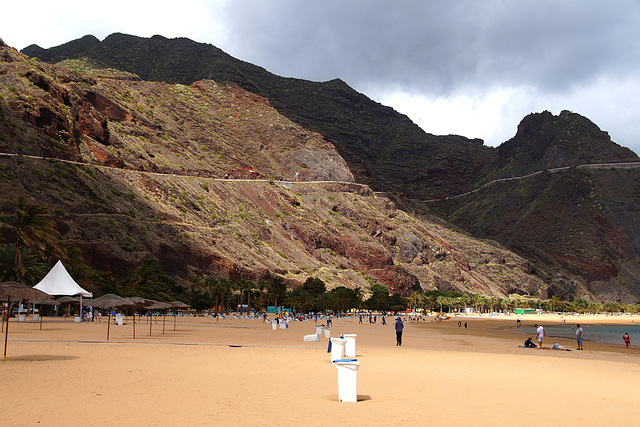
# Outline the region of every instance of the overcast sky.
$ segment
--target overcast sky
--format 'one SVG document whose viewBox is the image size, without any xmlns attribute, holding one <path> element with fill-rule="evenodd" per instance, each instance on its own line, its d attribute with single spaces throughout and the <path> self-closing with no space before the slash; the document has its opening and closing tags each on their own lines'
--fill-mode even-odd
<svg viewBox="0 0 640 427">
<path fill-rule="evenodd" d="M 633 0 L 599 1 L 583 0 L 471 0 L 467 1 L 445 0 L 386 1 L 380 0 L 218 0 L 183 0 L 176 2 L 121 0 L 98 2 L 73 0 L 56 2 L 33 0 L 26 2 L 13 1 L 3 6 L 3 19 L 0 36 L 8 45 L 21 49 L 33 43 L 48 48 L 92 33 L 101 40 L 115 31 L 145 37 L 159 34 L 168 37 L 183 37 L 212 44 L 238 58 L 258 65 L 278 75 L 321 81 L 339 78 L 373 99 L 404 113 L 428 132 L 436 134 L 454 134 L 484 139 L 486 144 L 495 146 L 513 136 L 521 119 L 529 113 L 548 110 L 555 114 L 565 109 L 584 115 L 610 134 L 613 140 L 640 153 L 640 2 Z"/>
</svg>

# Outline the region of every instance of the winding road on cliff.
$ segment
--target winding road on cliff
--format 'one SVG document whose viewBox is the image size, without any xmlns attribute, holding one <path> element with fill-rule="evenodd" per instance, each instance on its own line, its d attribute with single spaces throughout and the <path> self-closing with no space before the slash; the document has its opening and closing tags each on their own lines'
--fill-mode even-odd
<svg viewBox="0 0 640 427">
<path fill-rule="evenodd" d="M 92 166 L 98 168 L 114 169 L 124 171 L 136 172 L 141 174 L 165 176 L 170 175 L 188 178 L 204 178 L 192 175 L 144 171 L 106 166 L 68 160 L 38 156 L 18 154 L 14 153 L 0 153 L 0 157 L 22 157 L 39 160 L 45 160 L 54 161 L 84 166 Z M 554 173 L 564 172 L 575 166 L 560 167 L 541 170 L 524 175 L 512 177 L 502 178 L 492 180 L 473 190 L 453 196 L 449 196 L 444 198 L 423 200 L 425 202 L 436 202 L 455 199 L 476 193 L 494 184 L 501 182 L 531 178 L 545 172 Z M 594 163 L 577 165 L 576 167 L 595 169 L 619 169 L 640 168 L 640 162 L 622 162 L 618 163 Z M 365 185 L 353 182 L 325 180 L 317 181 L 297 181 L 273 180 L 274 183 L 286 188 L 290 188 L 296 184 L 346 184 L 362 186 Z M 271 179 L 253 179 L 231 178 L 213 178 L 207 177 L 207 179 L 224 182 L 271 182 Z M 377 192 L 377 194 L 386 194 L 383 192 Z"/>
</svg>

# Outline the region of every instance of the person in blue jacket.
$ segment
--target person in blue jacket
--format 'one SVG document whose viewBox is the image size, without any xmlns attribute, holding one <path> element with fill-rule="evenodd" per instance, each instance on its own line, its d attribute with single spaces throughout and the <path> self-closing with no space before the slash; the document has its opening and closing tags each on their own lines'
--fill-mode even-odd
<svg viewBox="0 0 640 427">
<path fill-rule="evenodd" d="M 396 345 L 401 347 L 402 343 L 402 336 L 404 325 L 402 320 L 401 317 L 397 317 L 395 325 L 396 337 Z"/>
</svg>

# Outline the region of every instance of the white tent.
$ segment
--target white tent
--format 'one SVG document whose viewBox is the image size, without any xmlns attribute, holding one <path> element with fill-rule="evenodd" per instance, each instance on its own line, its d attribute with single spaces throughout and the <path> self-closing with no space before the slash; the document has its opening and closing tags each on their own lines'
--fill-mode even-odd
<svg viewBox="0 0 640 427">
<path fill-rule="evenodd" d="M 79 286 L 69 274 L 60 260 L 55 265 L 49 272 L 34 288 L 42 291 L 50 295 L 59 296 L 57 295 L 70 296 L 79 295 L 83 297 L 92 297 L 92 293 L 85 290 Z"/>
</svg>

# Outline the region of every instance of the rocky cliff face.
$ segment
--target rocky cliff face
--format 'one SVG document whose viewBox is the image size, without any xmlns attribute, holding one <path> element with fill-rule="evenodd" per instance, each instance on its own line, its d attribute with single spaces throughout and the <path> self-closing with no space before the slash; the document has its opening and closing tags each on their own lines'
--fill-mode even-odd
<svg viewBox="0 0 640 427">
<path fill-rule="evenodd" d="M 452 289 L 501 296 L 514 292 L 539 296 L 545 286 L 527 261 L 491 241 L 478 240 L 448 227 L 443 222 L 400 211 L 390 199 L 376 195 L 365 185 L 353 183 L 351 172 L 330 142 L 278 114 L 266 99 L 235 86 L 204 80 L 187 85 L 145 81 L 130 73 L 102 68 L 87 60 L 72 60 L 56 66 L 28 58 L 2 44 L 0 68 L 0 208 L 5 218 L 14 212 L 19 196 L 50 207 L 59 230 L 67 241 L 76 243 L 88 265 L 123 278 L 148 257 L 158 258 L 161 267 L 175 277 L 185 279 L 195 273 L 252 279 L 280 276 L 295 286 L 310 276 L 320 277 L 331 287 L 342 285 L 367 289 L 374 281 L 404 295 L 419 289 Z M 3 242 L 11 240 L 6 228 L 2 229 Z"/>
<path fill-rule="evenodd" d="M 530 114 L 522 120 L 514 137 L 499 146 L 497 157 L 493 167 L 503 175 L 519 175 L 547 169 L 592 163 L 638 161 L 637 155 L 630 150 L 612 142 L 607 132 L 601 130 L 587 118 L 575 113 L 563 110 L 557 117 L 546 111 L 541 113 Z"/>
<path fill-rule="evenodd" d="M 640 170 L 637 156 L 631 151 L 612 142 L 607 134 L 583 116 L 565 111 L 556 117 L 548 112 L 528 116 L 521 123 L 515 136 L 498 148 L 499 155 L 486 174 L 484 180 L 491 178 L 516 177 L 542 170 L 572 166 L 564 170 L 548 172 L 522 179 L 512 179 L 492 184 L 473 194 L 439 203 L 438 208 L 445 218 L 479 236 L 496 239 L 531 261 L 540 271 L 550 285 L 547 293 L 567 299 L 575 295 L 594 296 L 599 299 L 634 303 L 640 299 L 640 282 L 635 274 L 640 268 L 638 261 L 640 225 L 636 212 L 640 211 Z M 596 165 L 605 162 L 609 165 Z"/>
</svg>

